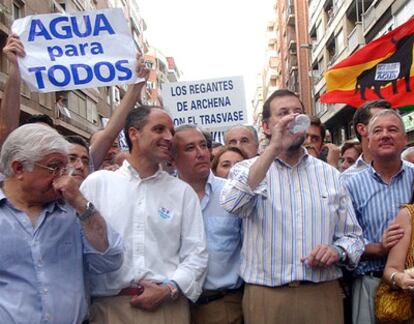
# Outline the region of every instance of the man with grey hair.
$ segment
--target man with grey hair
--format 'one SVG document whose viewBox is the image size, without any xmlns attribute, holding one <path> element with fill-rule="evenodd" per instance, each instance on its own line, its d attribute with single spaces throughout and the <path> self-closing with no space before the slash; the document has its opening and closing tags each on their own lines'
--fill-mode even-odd
<svg viewBox="0 0 414 324">
<path fill-rule="evenodd" d="M 226 145 L 237 147 L 242 151 L 250 158 L 255 157 L 258 153 L 259 146 L 259 142 L 258 135 L 256 129 L 252 126 L 242 125 L 238 125 L 230 128 L 225 132 L 224 139 Z"/>
<path fill-rule="evenodd" d="M 358 266 L 353 272 L 354 278 L 353 289 L 353 309 L 352 313 L 353 323 L 375 324 L 374 299 L 376 289 L 382 276 L 388 251 L 403 237 L 403 230 L 393 221 L 398 212 L 401 205 L 409 202 L 412 194 L 412 186 L 414 179 L 414 168 L 412 164 L 401 160 L 401 153 L 407 142 L 407 138 L 401 117 L 395 110 L 387 109 L 376 112 L 369 121 L 367 129 L 368 139 L 368 148 L 373 161 L 365 169 L 346 179 L 345 184 L 350 194 L 358 221 L 363 230 L 365 249 L 361 261 Z"/>
<path fill-rule="evenodd" d="M 203 286 L 203 291 L 201 295 L 191 306 L 191 315 L 192 323 L 217 324 L 236 324 L 242 322 L 242 280 L 238 274 L 240 265 L 241 237 L 241 220 L 225 210 L 220 206 L 219 199 L 225 180 L 214 175 L 210 169 L 210 154 L 207 141 L 202 131 L 194 125 L 181 125 L 175 129 L 174 141 L 173 160 L 177 170 L 179 178 L 188 183 L 198 195 L 201 205 L 204 223 L 207 236 L 207 248 L 209 254 L 207 276 Z"/>
<path fill-rule="evenodd" d="M 120 237 L 108 227 L 92 203 L 87 201 L 80 192 L 75 180 L 68 175 L 67 166 L 69 145 L 67 141 L 52 128 L 38 124 L 20 126 L 10 134 L 3 145 L 0 157 L 0 167 L 5 177 L 0 189 L 0 281 L 2 285 L 2 293 L 0 297 L 0 323 L 79 323 L 84 320 L 88 309 L 85 287 L 85 274 L 90 273 L 102 273 L 116 270 L 122 265 L 123 251 Z"/>
<path fill-rule="evenodd" d="M 359 107 L 354 114 L 353 119 L 353 123 L 355 131 L 356 136 L 360 143 L 362 148 L 362 154 L 358 158 L 355 163 L 341 174 L 341 180 L 345 181 L 349 178 L 353 177 L 354 175 L 368 167 L 372 159 L 372 157 L 368 147 L 368 124 L 373 115 L 377 112 L 386 109 L 391 109 L 391 103 L 385 100 L 376 100 L 367 102 Z"/>
</svg>

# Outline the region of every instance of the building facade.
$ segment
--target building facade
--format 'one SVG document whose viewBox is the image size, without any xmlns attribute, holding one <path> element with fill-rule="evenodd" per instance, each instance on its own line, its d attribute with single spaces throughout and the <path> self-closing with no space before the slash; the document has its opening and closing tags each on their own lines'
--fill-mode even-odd
<svg viewBox="0 0 414 324">
<path fill-rule="evenodd" d="M 52 118 L 58 131 L 65 135 L 76 134 L 88 139 L 92 133 L 105 126 L 105 122 L 110 116 L 119 103 L 126 90 L 127 86 L 117 86 L 82 89 L 71 91 L 63 91 L 47 93 L 31 93 L 23 81 L 21 92 L 21 113 L 20 122 L 23 123 L 30 115 L 39 114 L 47 114 Z M 119 7 L 123 9 L 124 14 L 128 21 L 132 36 L 137 50 L 141 55 L 148 52 L 149 46 L 144 34 L 146 27 L 145 20 L 141 17 L 137 1 L 131 0 L 9 0 L 0 0 L 0 44 L 3 48 L 11 31 L 11 26 L 14 20 L 29 15 L 51 13 L 61 13 Z M 6 57 L 2 53 L 0 63 L 0 98 L 2 98 L 4 86 L 7 79 L 8 65 Z M 151 104 L 157 104 L 151 100 L 151 82 L 147 81 L 147 88 L 142 91 L 141 102 Z M 157 78 L 155 71 L 153 77 Z"/>
<path fill-rule="evenodd" d="M 341 144 L 346 140 L 354 137 L 355 133 L 352 121 L 355 108 L 342 104 L 322 104 L 319 99 L 321 94 L 326 91 L 326 84 L 323 75 L 324 71 L 355 52 L 360 47 L 384 34 L 388 31 L 399 26 L 412 16 L 414 12 L 414 0 L 408 0 L 328 0 L 311 0 L 309 4 L 309 33 L 311 40 L 310 46 L 311 50 L 310 57 L 312 64 L 312 81 L 313 86 L 312 97 L 314 104 L 313 114 L 319 116 L 331 132 L 334 143 Z"/>
</svg>

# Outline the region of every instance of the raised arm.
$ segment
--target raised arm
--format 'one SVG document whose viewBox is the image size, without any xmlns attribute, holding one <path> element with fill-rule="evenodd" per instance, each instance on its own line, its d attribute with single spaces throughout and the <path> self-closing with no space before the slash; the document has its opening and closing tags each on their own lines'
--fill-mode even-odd
<svg viewBox="0 0 414 324">
<path fill-rule="evenodd" d="M 1 102 L 0 113 L 0 146 L 1 146 L 11 131 L 12 131 L 19 126 L 20 108 L 20 92 L 21 80 L 17 57 L 19 56 L 24 57 L 25 54 L 23 46 L 19 38 L 16 34 L 9 34 L 5 47 L 3 48 L 3 52 L 6 56 L 9 62 L 9 76 L 6 82 Z"/>
<path fill-rule="evenodd" d="M 303 136 L 303 133 L 293 134 L 288 131 L 287 128 L 288 123 L 292 121 L 296 116 L 296 114 L 291 114 L 284 117 L 278 122 L 272 126 L 269 125 L 271 133 L 271 138 L 268 145 L 263 152 L 255 162 L 250 169 L 248 180 L 248 184 L 252 191 L 255 189 L 265 177 L 268 170 L 271 165 L 280 154 L 288 150 L 288 148 L 298 136 Z"/>
<path fill-rule="evenodd" d="M 144 78 L 144 81 L 129 86 L 125 95 L 117 108 L 113 113 L 106 126 L 102 131 L 95 135 L 95 139 L 93 143 L 91 143 L 90 153 L 95 169 L 99 168 L 103 161 L 107 152 L 110 148 L 121 130 L 124 126 L 125 121 L 128 114 L 133 108 L 140 97 L 143 86 L 144 87 L 149 75 L 149 69 L 147 69 L 144 63 L 144 57 L 137 57 L 137 61 L 136 72 L 138 76 Z"/>
</svg>

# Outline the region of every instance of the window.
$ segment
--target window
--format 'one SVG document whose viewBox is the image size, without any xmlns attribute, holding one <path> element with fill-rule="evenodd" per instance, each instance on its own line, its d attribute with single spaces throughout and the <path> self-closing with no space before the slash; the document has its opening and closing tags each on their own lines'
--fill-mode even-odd
<svg viewBox="0 0 414 324">
<path fill-rule="evenodd" d="M 40 93 L 38 94 L 39 98 L 39 104 L 46 108 L 47 109 L 51 110 L 53 105 L 53 98 L 52 93 Z"/>
<path fill-rule="evenodd" d="M 324 32 L 324 27 L 321 21 L 320 21 L 317 26 L 316 29 L 316 36 L 317 40 L 319 40 L 323 38 L 325 31 Z"/>
<path fill-rule="evenodd" d="M 326 46 L 328 55 L 328 66 L 332 65 L 335 61 L 337 52 L 335 41 L 335 37 L 331 37 L 328 41 Z"/>
<path fill-rule="evenodd" d="M 72 91 L 68 93 L 68 106 L 69 110 L 70 110 L 81 116 L 86 118 L 86 96 L 82 93 L 78 91 Z"/>
<path fill-rule="evenodd" d="M 12 8 L 12 12 L 13 20 L 15 20 L 23 17 L 24 15 L 23 8 L 24 10 L 24 2 L 20 0 L 14 0 L 13 3 Z"/>
<path fill-rule="evenodd" d="M 344 35 L 343 29 L 341 29 L 337 34 L 335 37 L 335 45 L 337 53 L 340 53 L 345 47 L 345 43 L 346 41 Z"/>
<path fill-rule="evenodd" d="M 94 124 L 98 124 L 98 116 L 96 104 L 94 101 L 89 98 L 88 97 L 86 102 L 87 112 L 87 120 L 92 123 Z"/>
</svg>

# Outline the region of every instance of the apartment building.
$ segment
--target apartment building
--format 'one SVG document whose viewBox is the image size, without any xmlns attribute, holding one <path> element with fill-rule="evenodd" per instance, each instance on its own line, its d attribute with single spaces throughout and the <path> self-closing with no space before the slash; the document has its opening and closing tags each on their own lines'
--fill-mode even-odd
<svg viewBox="0 0 414 324">
<path fill-rule="evenodd" d="M 64 135 L 77 134 L 87 139 L 97 130 L 105 126 L 105 122 L 120 101 L 126 90 L 126 86 L 118 86 L 82 89 L 71 91 L 62 91 L 43 94 L 41 93 L 30 92 L 27 86 L 23 83 L 21 91 L 21 123 L 31 115 L 36 114 L 47 114 L 53 119 L 57 129 Z M 123 9 L 124 14 L 128 21 L 131 32 L 137 51 L 143 54 L 148 52 L 149 46 L 144 34 L 146 27 L 145 20 L 141 17 L 137 1 L 131 0 L 0 0 L 0 44 L 2 48 L 5 44 L 7 37 L 11 32 L 11 25 L 14 20 L 28 15 L 59 12 L 70 12 L 100 9 L 111 7 L 119 7 Z M 4 86 L 7 79 L 8 64 L 5 55 L 0 56 L 0 98 L 2 98 Z M 152 82 L 148 81 L 146 90 L 141 94 L 141 101 L 150 104 L 157 104 L 150 98 Z M 166 74 L 171 70 L 167 67 Z M 157 78 L 156 70 L 153 77 Z"/>
<path fill-rule="evenodd" d="M 319 99 L 320 95 L 325 92 L 326 84 L 323 75 L 324 71 L 350 55 L 362 46 L 392 29 L 400 25 L 414 14 L 414 0 L 309 0 L 309 24 L 308 28 L 311 41 L 308 46 L 311 50 L 310 57 L 312 65 L 311 81 L 313 85 L 312 94 L 314 105 L 313 114 L 319 116 L 331 132 L 334 143 L 341 144 L 346 140 L 355 136 L 352 119 L 355 108 L 344 104 L 322 104 Z"/>
<path fill-rule="evenodd" d="M 165 56 L 161 51 L 153 47 L 150 47 L 148 52 L 145 56 L 145 58 L 147 65 L 150 69 L 150 74 L 147 82 L 146 99 L 146 103 L 149 105 L 154 105 L 163 106 L 161 94 L 162 87 L 163 83 L 176 82 L 181 78 L 181 73 L 176 66 L 174 58 Z"/>
<path fill-rule="evenodd" d="M 260 111 L 263 102 L 274 89 L 283 88 L 288 88 L 296 92 L 301 98 L 305 105 L 308 114 L 319 116 L 330 131 L 334 142 L 340 144 L 356 135 L 351 121 L 356 108 L 342 104 L 322 104 L 319 99 L 326 89 L 326 83 L 323 77 L 323 72 L 329 68 L 350 55 L 370 41 L 379 37 L 388 31 L 402 24 L 414 14 L 414 0 L 287 0 L 274 2 L 274 20 L 268 22 L 267 29 L 266 59 L 263 70 L 259 73 L 257 90 L 253 103 L 256 124 L 260 125 Z M 404 115 L 403 119 L 409 132 L 409 140 L 414 143 L 414 112 Z"/>
<path fill-rule="evenodd" d="M 300 97 L 304 104 L 306 113 L 311 114 L 313 105 L 311 93 L 311 79 L 309 75 L 311 72 L 309 54 L 311 48 L 309 42 L 310 38 L 307 31 L 308 25 L 307 4 L 307 0 L 288 0 L 280 1 L 274 0 L 273 11 L 274 9 L 273 19 L 267 22 L 265 55 L 266 56 L 263 68 L 257 76 L 257 86 L 252 103 L 254 124 L 259 131 L 261 142 L 264 146 L 266 142 L 261 129 L 261 111 L 265 100 L 274 90 L 279 89 L 286 88 L 294 92 Z"/>
<path fill-rule="evenodd" d="M 310 49 L 309 45 L 310 39 L 309 35 L 307 31 L 308 25 L 308 3 L 304 0 L 291 0 L 279 1 L 275 0 L 273 8 L 274 12 L 274 19 L 268 22 L 267 29 L 266 59 L 263 70 L 258 77 L 258 87 L 256 97 L 261 97 L 266 98 L 276 89 L 287 88 L 299 95 L 305 106 L 306 112 L 311 113 L 313 104 L 311 93 L 310 65 L 309 54 Z M 254 115 L 257 119 L 260 100 L 254 99 L 253 105 L 255 111 Z"/>
</svg>

